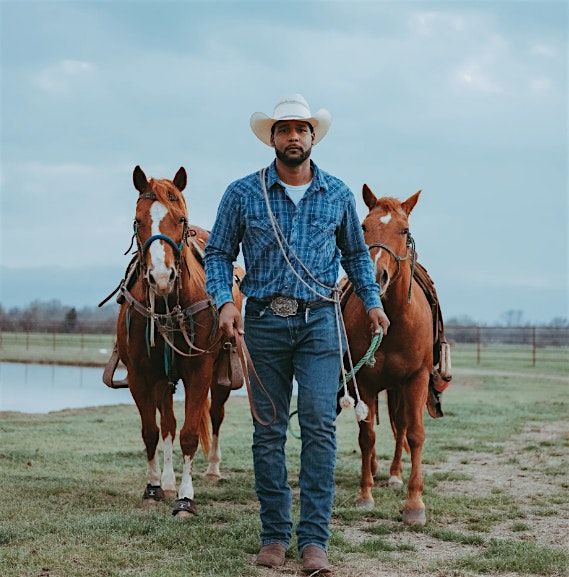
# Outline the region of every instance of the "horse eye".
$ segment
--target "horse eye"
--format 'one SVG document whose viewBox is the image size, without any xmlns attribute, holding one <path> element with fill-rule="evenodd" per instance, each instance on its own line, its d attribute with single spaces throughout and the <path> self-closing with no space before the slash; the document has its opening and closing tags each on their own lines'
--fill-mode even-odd
<svg viewBox="0 0 569 577">
<path fill-rule="evenodd" d="M 363 223 L 361 226 L 363 232 L 367 232 L 367 229 L 365 225 Z"/>
<path fill-rule="evenodd" d="M 409 233 L 409 229 L 407 228 L 406 228 L 402 230 L 401 233 L 403 235 L 407 235 Z"/>
</svg>

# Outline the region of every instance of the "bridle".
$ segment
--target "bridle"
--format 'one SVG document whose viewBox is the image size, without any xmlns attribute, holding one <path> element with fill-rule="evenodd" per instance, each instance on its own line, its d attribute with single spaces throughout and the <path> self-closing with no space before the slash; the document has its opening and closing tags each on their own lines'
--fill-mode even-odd
<svg viewBox="0 0 569 577">
<path fill-rule="evenodd" d="M 415 267 L 417 254 L 416 255 L 415 242 L 410 232 L 407 232 L 406 246 L 407 250 L 406 254 L 404 256 L 398 255 L 387 245 L 383 243 L 373 243 L 368 245 L 368 249 L 379 248 L 384 250 L 394 259 L 397 264 L 397 271 L 392 280 L 393 283 L 399 276 L 401 271 L 401 262 L 407 260 L 411 257 L 411 273 L 407 299 L 409 304 L 411 302 L 412 286 Z"/>
</svg>

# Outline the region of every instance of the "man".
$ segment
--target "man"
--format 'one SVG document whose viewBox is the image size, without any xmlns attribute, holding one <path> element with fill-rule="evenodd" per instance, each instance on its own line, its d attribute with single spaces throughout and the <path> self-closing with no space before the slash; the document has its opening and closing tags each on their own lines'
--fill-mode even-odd
<svg viewBox="0 0 569 577">
<path fill-rule="evenodd" d="M 256 370 L 276 408 L 276 418 L 268 427 L 254 422 L 253 450 L 256 490 L 260 504 L 261 548 L 256 560 L 257 565 L 275 567 L 283 565 L 292 530 L 292 492 L 288 482 L 284 451 L 294 375 L 298 384 L 298 414 L 302 442 L 300 476 L 300 518 L 297 528 L 298 549 L 306 573 L 331 571 L 326 554 L 334 492 L 336 396 L 342 356 L 331 289 L 336 284 L 340 260 L 368 312 L 372 330 L 387 330 L 389 322 L 382 308 L 369 253 L 364 241 L 352 193 L 343 182 L 319 169 L 310 159 L 311 149 L 327 134 L 331 121 L 331 115 L 323 109 L 312 115 L 304 97 L 297 94 L 278 101 L 272 117 L 257 112 L 251 116 L 251 129 L 262 142 L 275 149 L 276 158 L 264 175 L 264 188 L 258 172 L 231 184 L 223 196 L 207 247 L 205 259 L 207 288 L 220 311 L 219 326 L 229 337 L 243 333 Z M 232 265 L 238 254 L 242 242 L 246 271 L 241 289 L 247 297 L 244 331 L 241 314 L 231 300 Z M 258 387 L 253 387 L 253 398 L 261 419 L 270 420 L 272 416 L 271 402 Z M 267 197 L 278 228 L 276 233 L 266 203 Z"/>
</svg>

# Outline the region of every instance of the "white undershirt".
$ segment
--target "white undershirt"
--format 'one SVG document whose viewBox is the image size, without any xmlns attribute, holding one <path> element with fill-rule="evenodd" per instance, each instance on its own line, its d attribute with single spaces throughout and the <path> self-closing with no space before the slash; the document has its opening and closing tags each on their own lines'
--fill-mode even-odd
<svg viewBox="0 0 569 577">
<path fill-rule="evenodd" d="M 301 185 L 295 186 L 285 183 L 279 179 L 278 182 L 284 187 L 287 194 L 296 205 L 298 205 L 298 203 L 303 196 L 306 190 L 311 186 L 312 180 L 305 184 Z"/>
</svg>

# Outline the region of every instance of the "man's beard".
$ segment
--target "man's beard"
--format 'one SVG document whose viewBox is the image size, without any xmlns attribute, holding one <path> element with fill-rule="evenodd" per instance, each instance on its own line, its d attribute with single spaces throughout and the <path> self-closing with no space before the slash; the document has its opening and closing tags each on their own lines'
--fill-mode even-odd
<svg viewBox="0 0 569 577">
<path fill-rule="evenodd" d="M 287 155 L 286 148 L 284 152 L 276 149 L 276 157 L 284 164 L 289 167 L 295 167 L 301 164 L 310 157 L 311 151 L 311 147 L 303 151 L 300 155 L 292 157 Z"/>
</svg>

